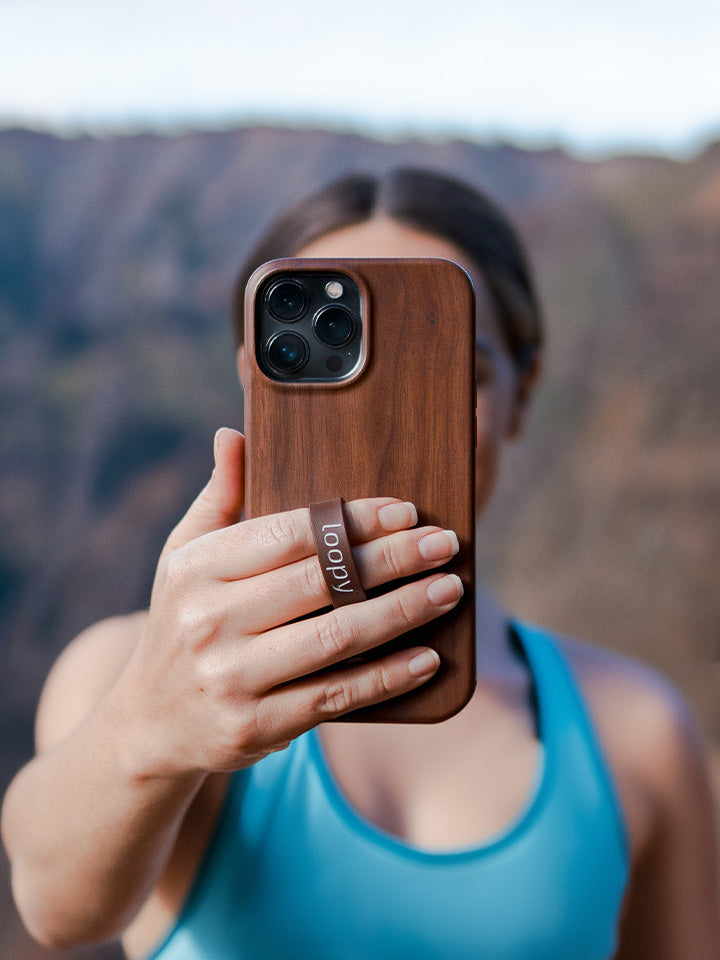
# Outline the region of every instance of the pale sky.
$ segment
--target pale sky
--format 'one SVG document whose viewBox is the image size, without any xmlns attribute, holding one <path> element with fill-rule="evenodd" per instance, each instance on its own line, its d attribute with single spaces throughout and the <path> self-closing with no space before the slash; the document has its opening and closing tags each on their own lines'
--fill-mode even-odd
<svg viewBox="0 0 720 960">
<path fill-rule="evenodd" d="M 0 124 L 21 124 L 67 132 L 145 127 L 220 126 L 259 122 L 322 125 L 384 135 L 502 137 L 533 146 L 558 142 L 585 153 L 632 149 L 690 153 L 710 138 L 720 139 L 720 0 L 368 0 L 350 3 L 325 0 L 41 0 L 0 0 Z"/>
</svg>

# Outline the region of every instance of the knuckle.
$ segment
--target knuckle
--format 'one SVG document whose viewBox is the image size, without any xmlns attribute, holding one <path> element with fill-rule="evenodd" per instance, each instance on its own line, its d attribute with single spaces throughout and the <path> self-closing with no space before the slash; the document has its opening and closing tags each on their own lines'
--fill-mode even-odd
<svg viewBox="0 0 720 960">
<path fill-rule="evenodd" d="M 372 687 L 378 697 L 384 699 L 390 696 L 395 692 L 388 673 L 384 665 L 380 662 L 374 664 L 371 673 L 371 677 Z"/>
<path fill-rule="evenodd" d="M 354 639 L 352 630 L 348 627 L 343 628 L 335 613 L 329 613 L 315 624 L 316 638 L 324 657 L 329 662 L 333 662 L 347 655 L 348 650 L 353 646 Z"/>
<path fill-rule="evenodd" d="M 313 599 L 327 599 L 328 593 L 324 577 L 317 558 L 311 560 L 302 564 L 298 574 L 301 579 L 299 586 L 303 594 L 308 596 Z"/>
<path fill-rule="evenodd" d="M 400 632 L 404 632 L 418 624 L 417 610 L 411 600 L 410 596 L 404 591 L 399 591 L 395 598 L 395 605 L 394 609 L 396 622 L 400 629 Z"/>
<path fill-rule="evenodd" d="M 183 590 L 187 581 L 191 578 L 194 566 L 190 555 L 190 551 L 185 547 L 181 547 L 170 554 L 164 562 L 165 566 L 165 583 L 170 590 Z"/>
<path fill-rule="evenodd" d="M 254 706 L 236 727 L 233 736 L 233 745 L 235 753 L 240 757 L 254 757 L 264 751 L 264 742 L 263 732 L 266 726 L 263 720 L 257 702 Z"/>
<path fill-rule="evenodd" d="M 242 766 L 260 756 L 265 751 L 261 725 L 251 703 L 239 708 L 237 704 L 226 702 L 223 707 L 215 710 L 213 723 L 212 742 L 213 765 L 216 769 Z"/>
<path fill-rule="evenodd" d="M 250 715 L 242 729 L 239 744 L 243 755 L 254 760 L 273 752 L 281 750 L 288 746 L 291 738 L 288 737 L 287 720 L 279 707 L 274 704 L 272 698 L 260 697 L 255 700 Z"/>
<path fill-rule="evenodd" d="M 299 532 L 291 514 L 285 513 L 279 513 L 267 518 L 263 531 L 263 537 L 269 545 L 286 549 L 295 547 L 300 539 Z"/>
<path fill-rule="evenodd" d="M 390 573 L 392 578 L 396 578 L 403 575 L 403 564 L 397 542 L 391 537 L 384 539 L 382 547 L 382 558 L 385 565 Z"/>
<path fill-rule="evenodd" d="M 197 686 L 214 704 L 218 704 L 223 711 L 227 709 L 228 705 L 232 702 L 234 691 L 233 681 L 217 657 L 210 655 L 206 651 L 195 657 L 194 666 L 194 679 Z M 232 713 L 225 720 L 226 724 L 232 717 Z"/>
<path fill-rule="evenodd" d="M 397 692 L 393 688 L 390 675 L 381 662 L 366 666 L 362 672 L 336 678 L 323 687 L 317 694 L 313 707 L 315 714 L 321 717 L 337 716 L 357 707 L 387 699 Z"/>
<path fill-rule="evenodd" d="M 213 603 L 213 599 L 203 595 L 185 599 L 181 604 L 177 604 L 174 620 L 174 624 L 181 639 L 195 654 L 201 654 L 216 647 L 226 637 L 228 626 L 228 611 L 221 605 Z"/>
<path fill-rule="evenodd" d="M 209 619 L 207 610 L 200 604 L 192 602 L 186 602 L 176 614 L 176 626 L 181 637 L 187 642 L 193 644 L 200 640 L 205 639 L 209 632 Z"/>
<path fill-rule="evenodd" d="M 336 716 L 349 710 L 353 704 L 353 697 L 351 683 L 346 679 L 330 682 L 319 694 L 315 705 L 317 713 L 322 716 Z"/>
</svg>

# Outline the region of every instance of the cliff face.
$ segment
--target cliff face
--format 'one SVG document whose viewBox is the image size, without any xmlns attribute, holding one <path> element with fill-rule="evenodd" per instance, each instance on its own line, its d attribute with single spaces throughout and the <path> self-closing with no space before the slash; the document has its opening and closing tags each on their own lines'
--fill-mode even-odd
<svg viewBox="0 0 720 960">
<path fill-rule="evenodd" d="M 711 736 L 720 739 L 708 661 L 717 654 L 720 607 L 720 438 L 720 333 L 720 146 L 687 163 L 640 157 L 583 163 L 557 151 L 531 153 L 504 146 L 380 142 L 336 134 L 257 128 L 218 133 L 65 140 L 18 130 L 0 131 L 0 592 L 4 665 L 2 673 L 3 785 L 30 751 L 31 716 L 42 679 L 60 647 L 89 622 L 147 603 L 154 564 L 164 537 L 208 475 L 215 427 L 243 423 L 227 311 L 235 270 L 258 232 L 289 200 L 347 170 L 381 170 L 401 163 L 424 164 L 456 172 L 487 190 L 507 208 L 530 247 L 548 322 L 546 372 L 522 443 L 509 451 L 482 537 L 483 566 L 492 583 L 518 615 L 641 655 L 659 664 L 690 696 Z M 5 895 L 1 920 L 16 959 L 38 955 L 20 934 Z"/>
</svg>

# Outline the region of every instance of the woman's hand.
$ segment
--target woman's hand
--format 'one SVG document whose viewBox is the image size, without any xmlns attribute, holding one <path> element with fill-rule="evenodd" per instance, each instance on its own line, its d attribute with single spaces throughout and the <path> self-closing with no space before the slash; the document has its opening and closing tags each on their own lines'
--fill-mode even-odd
<svg viewBox="0 0 720 960">
<path fill-rule="evenodd" d="M 370 649 L 455 607 L 463 591 L 458 577 L 434 573 L 376 598 L 293 622 L 328 607 L 329 598 L 315 550 L 307 508 L 235 523 L 242 497 L 238 466 L 242 459 L 242 437 L 226 429 L 217 435 L 214 478 L 172 535 L 158 567 L 148 621 L 141 640 L 115 692 L 137 737 L 142 776 L 169 776 L 189 772 L 225 771 L 247 766 L 313 726 L 345 712 L 409 691 L 429 679 L 440 664 L 436 653 L 426 647 L 396 652 L 379 660 L 319 675 L 315 673 Z M 366 588 L 433 569 L 448 561 L 458 549 L 455 535 L 436 527 L 414 528 L 416 513 L 412 505 L 384 498 L 354 501 L 346 505 L 347 526 L 357 567 Z"/>
<path fill-rule="evenodd" d="M 437 668 L 438 655 L 415 648 L 323 677 L 312 674 L 452 609 L 462 592 L 458 579 L 437 573 L 374 599 L 291 623 L 328 605 L 328 595 L 315 553 L 307 509 L 242 522 L 244 440 L 236 431 L 220 430 L 216 438 L 216 466 L 211 479 L 169 539 L 158 566 L 149 614 L 107 621 L 89 629 L 67 649 L 54 668 L 44 690 L 37 722 L 38 756 L 17 775 L 5 798 L 2 830 L 12 863 L 15 899 L 30 932 L 47 945 L 62 946 L 113 936 L 124 930 L 163 876 L 188 813 L 212 771 L 227 771 L 249 765 L 313 725 L 351 709 L 409 690 L 427 680 Z M 437 528 L 414 529 L 414 508 L 389 498 L 349 503 L 347 512 L 356 563 L 366 587 L 437 567 L 452 556 L 457 541 Z"/>
</svg>

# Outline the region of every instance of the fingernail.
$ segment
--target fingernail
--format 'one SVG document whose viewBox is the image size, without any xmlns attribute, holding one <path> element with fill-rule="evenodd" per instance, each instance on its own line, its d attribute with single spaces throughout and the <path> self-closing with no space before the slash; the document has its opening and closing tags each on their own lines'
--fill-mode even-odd
<svg viewBox="0 0 720 960">
<path fill-rule="evenodd" d="M 443 531 L 437 531 L 426 535 L 418 541 L 418 551 L 423 559 L 430 561 L 434 561 L 448 558 L 456 554 L 459 549 L 459 544 L 457 536 L 454 531 L 448 530 Z"/>
<path fill-rule="evenodd" d="M 416 525 L 418 518 L 416 508 L 412 503 L 406 502 L 399 502 L 387 504 L 378 510 L 378 518 L 383 529 L 390 531 L 401 530 Z"/>
<path fill-rule="evenodd" d="M 427 594 L 428 598 L 433 605 L 439 606 L 443 606 L 457 603 L 464 593 L 463 583 L 458 576 L 454 574 L 449 574 L 432 581 L 427 588 Z"/>
<path fill-rule="evenodd" d="M 221 427 L 215 432 L 214 443 L 214 452 L 216 456 L 221 444 L 221 439 L 223 435 L 227 430 L 227 427 Z"/>
<path fill-rule="evenodd" d="M 432 649 L 428 649 L 413 657 L 408 663 L 408 670 L 412 676 L 418 679 L 422 679 L 427 678 L 434 674 L 440 665 L 440 659 L 438 654 Z"/>
</svg>

